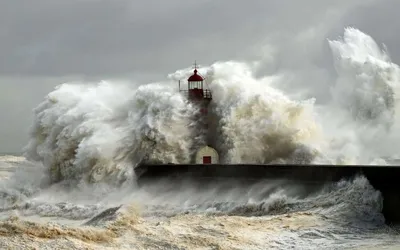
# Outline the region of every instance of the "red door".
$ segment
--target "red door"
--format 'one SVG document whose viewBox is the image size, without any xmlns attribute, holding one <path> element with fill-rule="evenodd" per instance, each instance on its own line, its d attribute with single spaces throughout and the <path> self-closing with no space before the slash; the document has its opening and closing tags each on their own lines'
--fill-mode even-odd
<svg viewBox="0 0 400 250">
<path fill-rule="evenodd" d="M 211 164 L 211 156 L 203 156 L 203 164 Z"/>
</svg>

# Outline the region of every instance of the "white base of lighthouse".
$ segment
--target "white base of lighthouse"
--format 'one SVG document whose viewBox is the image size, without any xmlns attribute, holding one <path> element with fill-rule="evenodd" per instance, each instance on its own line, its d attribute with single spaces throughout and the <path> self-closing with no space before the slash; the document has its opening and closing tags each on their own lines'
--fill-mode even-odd
<svg viewBox="0 0 400 250">
<path fill-rule="evenodd" d="M 198 151 L 196 155 L 195 162 L 197 164 L 218 164 L 219 162 L 219 157 L 218 153 L 214 148 L 207 146 L 205 146 Z"/>
</svg>

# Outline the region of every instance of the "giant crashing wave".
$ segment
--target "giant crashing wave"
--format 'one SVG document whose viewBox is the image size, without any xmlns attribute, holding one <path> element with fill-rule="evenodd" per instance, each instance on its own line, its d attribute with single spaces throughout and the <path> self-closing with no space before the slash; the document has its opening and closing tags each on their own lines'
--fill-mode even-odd
<svg viewBox="0 0 400 250">
<path fill-rule="evenodd" d="M 397 125 L 397 102 L 399 67 L 391 61 L 386 52 L 380 49 L 372 38 L 356 29 L 346 28 L 342 40 L 328 41 L 335 61 L 338 77 L 332 89 L 332 102 L 316 109 L 315 98 L 302 101 L 292 100 L 275 86 L 283 79 L 276 76 L 256 78 L 254 73 L 257 67 L 241 62 L 220 62 L 198 69 L 206 77 L 213 94 L 213 111 L 219 119 L 218 126 L 219 144 L 224 163 L 331 163 L 335 164 L 352 163 L 371 163 L 387 152 L 380 152 L 386 148 L 381 145 L 380 150 L 371 147 L 377 139 L 394 138 L 392 132 Z M 201 139 L 193 137 L 194 131 L 193 117 L 198 110 L 188 102 L 177 90 L 176 82 L 154 83 L 136 86 L 132 84 L 118 84 L 104 81 L 97 84 L 66 83 L 59 86 L 34 110 L 34 123 L 25 155 L 28 159 L 42 162 L 48 170 L 52 182 L 71 180 L 94 182 L 120 183 L 133 179 L 133 167 L 144 159 L 167 163 L 189 163 L 193 145 L 201 145 Z M 171 80 L 189 76 L 191 69 L 182 69 L 170 75 Z M 365 139 L 367 133 L 375 136 Z"/>
</svg>

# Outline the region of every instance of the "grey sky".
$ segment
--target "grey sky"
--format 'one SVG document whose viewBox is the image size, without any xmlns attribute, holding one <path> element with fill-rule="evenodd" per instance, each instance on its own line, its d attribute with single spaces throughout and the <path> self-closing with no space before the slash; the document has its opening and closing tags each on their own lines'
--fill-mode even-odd
<svg viewBox="0 0 400 250">
<path fill-rule="evenodd" d="M 41 0 L 5 0 L 0 3 L 0 97 L 0 152 L 20 151 L 27 141 L 27 134 L 32 118 L 32 110 L 54 86 L 69 80 L 117 78 L 148 80 L 160 80 L 168 73 L 190 65 L 195 58 L 202 64 L 209 64 L 218 60 L 265 58 L 265 72 L 271 73 L 287 68 L 301 72 L 307 66 L 303 78 L 316 77 L 322 81 L 328 75 L 311 70 L 316 65 L 329 65 L 331 60 L 326 41 L 326 37 L 335 38 L 342 34 L 345 26 L 352 25 L 371 35 L 379 42 L 385 42 L 395 62 L 400 62 L 399 35 L 400 18 L 396 11 L 400 6 L 400 0 L 279 0 L 250 0 L 246 1 L 222 0 L 202 0 L 194 1 L 172 0 L 120 0 L 116 1 L 96 0 L 71 0 L 67 1 Z M 273 60 L 267 60 L 270 47 L 274 48 Z M 310 87 L 322 92 L 323 88 L 311 83 Z"/>
</svg>

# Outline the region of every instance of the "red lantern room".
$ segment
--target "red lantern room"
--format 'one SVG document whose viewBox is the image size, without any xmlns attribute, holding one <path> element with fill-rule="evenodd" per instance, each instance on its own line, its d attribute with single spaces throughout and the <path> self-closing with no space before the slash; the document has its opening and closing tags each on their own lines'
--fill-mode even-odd
<svg viewBox="0 0 400 250">
<path fill-rule="evenodd" d="M 188 98 L 193 101 L 198 101 L 206 99 L 207 100 L 211 100 L 211 94 L 210 90 L 206 89 L 204 89 L 204 78 L 200 75 L 198 73 L 197 66 L 195 62 L 195 67 L 193 75 L 191 75 L 188 79 Z"/>
</svg>

